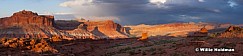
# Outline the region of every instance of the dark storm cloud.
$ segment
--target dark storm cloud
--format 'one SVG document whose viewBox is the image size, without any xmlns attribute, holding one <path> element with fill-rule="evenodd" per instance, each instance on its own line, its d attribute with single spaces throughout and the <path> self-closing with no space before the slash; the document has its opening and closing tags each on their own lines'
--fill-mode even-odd
<svg viewBox="0 0 243 56">
<path fill-rule="evenodd" d="M 93 3 L 96 3 L 100 5 L 105 4 L 109 4 L 110 6 L 105 9 L 109 9 L 108 13 L 112 12 L 112 16 L 116 16 L 120 18 L 120 21 L 116 21 L 124 25 L 131 24 L 141 24 L 139 23 L 150 24 L 167 23 L 174 22 L 186 22 L 193 21 L 197 22 L 201 21 L 206 22 L 210 22 L 229 23 L 235 23 L 237 24 L 242 22 L 240 21 L 243 21 L 243 11 L 243 1 L 241 0 L 204 0 L 204 2 L 200 2 L 199 0 L 167 0 L 165 3 L 161 4 L 150 3 L 149 0 L 98 0 L 94 0 L 95 2 Z M 230 1 L 231 3 L 228 2 Z"/>
</svg>

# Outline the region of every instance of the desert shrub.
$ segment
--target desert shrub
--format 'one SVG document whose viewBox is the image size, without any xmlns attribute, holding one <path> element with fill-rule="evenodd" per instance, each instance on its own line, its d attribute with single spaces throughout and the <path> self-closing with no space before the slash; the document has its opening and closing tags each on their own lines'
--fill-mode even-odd
<svg viewBox="0 0 243 56">
<path fill-rule="evenodd" d="M 215 38 L 216 37 L 221 34 L 219 33 L 211 33 L 213 34 L 209 34 L 209 37 Z"/>
<path fill-rule="evenodd" d="M 170 47 L 174 48 L 177 46 L 173 45 Z"/>
<path fill-rule="evenodd" d="M 147 55 L 145 51 L 144 52 L 143 50 L 142 55 Z"/>
<path fill-rule="evenodd" d="M 118 50 L 120 51 L 118 52 L 123 52 L 133 49 L 131 47 L 127 47 L 123 49 Z"/>
<path fill-rule="evenodd" d="M 171 56 L 186 56 L 186 55 L 179 53 L 175 53 L 171 54 Z"/>
<path fill-rule="evenodd" d="M 176 44 L 176 42 L 172 42 L 172 44 Z"/>
<path fill-rule="evenodd" d="M 236 44 L 234 43 L 225 43 L 223 47 L 221 48 L 232 48 L 236 46 Z"/>
<path fill-rule="evenodd" d="M 216 43 L 223 43 L 223 41 L 219 40 L 217 40 Z"/>
<path fill-rule="evenodd" d="M 122 46 L 124 45 L 116 44 L 113 46 L 107 47 L 106 49 L 112 48 Z"/>
<path fill-rule="evenodd" d="M 111 53 L 106 53 L 103 55 L 100 56 L 111 56 L 116 54 L 116 52 L 109 52 Z"/>
<path fill-rule="evenodd" d="M 156 51 L 156 49 L 155 48 L 151 48 L 148 50 L 145 51 L 152 52 Z"/>
<path fill-rule="evenodd" d="M 158 45 L 166 43 L 176 42 L 175 41 L 169 40 L 159 40 L 158 42 L 154 42 L 154 44 Z"/>
<path fill-rule="evenodd" d="M 226 44 L 226 46 L 235 47 L 237 45 L 234 43 L 228 43 L 230 44 Z"/>
<path fill-rule="evenodd" d="M 134 51 L 136 50 L 133 50 L 129 51 L 130 56 L 131 55 L 133 55 L 138 54 Z"/>
<path fill-rule="evenodd" d="M 157 50 L 161 51 L 164 49 L 160 48 Z"/>
<path fill-rule="evenodd" d="M 158 53 L 154 52 L 152 53 L 150 54 L 152 55 L 156 55 Z"/>
</svg>

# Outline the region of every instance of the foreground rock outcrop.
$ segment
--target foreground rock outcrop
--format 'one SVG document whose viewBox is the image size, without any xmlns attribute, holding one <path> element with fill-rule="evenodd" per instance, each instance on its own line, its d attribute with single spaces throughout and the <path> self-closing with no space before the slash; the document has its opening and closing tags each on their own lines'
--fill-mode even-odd
<svg viewBox="0 0 243 56">
<path fill-rule="evenodd" d="M 48 51 L 53 53 L 57 53 L 58 51 L 50 46 L 48 42 L 47 44 L 47 41 L 43 39 L 33 38 L 1 38 L 0 40 L 1 40 L 0 44 L 1 42 L 1 47 L 10 48 L 14 48 L 25 49 L 30 50 L 36 52 L 48 52 Z"/>
</svg>

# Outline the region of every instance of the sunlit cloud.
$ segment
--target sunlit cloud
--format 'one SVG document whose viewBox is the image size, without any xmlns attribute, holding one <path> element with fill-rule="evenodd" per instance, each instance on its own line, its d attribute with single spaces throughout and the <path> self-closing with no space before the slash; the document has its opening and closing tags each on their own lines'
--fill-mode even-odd
<svg viewBox="0 0 243 56">
<path fill-rule="evenodd" d="M 203 19 L 201 17 L 195 16 L 183 15 L 179 15 L 179 19 L 180 18 L 184 20 L 186 20 L 190 19 L 194 20 Z"/>
<path fill-rule="evenodd" d="M 238 4 L 232 0 L 230 0 L 227 2 L 231 8 L 232 7 L 238 6 Z"/>
<path fill-rule="evenodd" d="M 197 0 L 200 2 L 205 2 L 205 0 Z"/>
<path fill-rule="evenodd" d="M 160 8 L 163 7 L 163 8 L 167 8 L 169 7 L 162 4 L 164 4 L 168 1 L 166 0 L 149 0 L 150 3 L 154 4 Z"/>
</svg>

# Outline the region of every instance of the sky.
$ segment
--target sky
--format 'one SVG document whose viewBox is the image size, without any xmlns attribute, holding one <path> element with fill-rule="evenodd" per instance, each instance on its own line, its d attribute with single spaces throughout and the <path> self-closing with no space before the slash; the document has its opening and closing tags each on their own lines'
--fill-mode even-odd
<svg viewBox="0 0 243 56">
<path fill-rule="evenodd" d="M 243 24 L 243 0 L 0 0 L 0 17 L 7 17 L 12 15 L 12 13 L 17 12 L 23 10 L 29 10 L 37 13 L 43 15 L 54 15 L 56 20 L 72 20 L 76 18 L 83 18 L 89 20 L 114 20 L 114 21 L 123 25 L 147 24 L 159 24 L 177 22 L 205 22 L 222 23 Z"/>
</svg>

